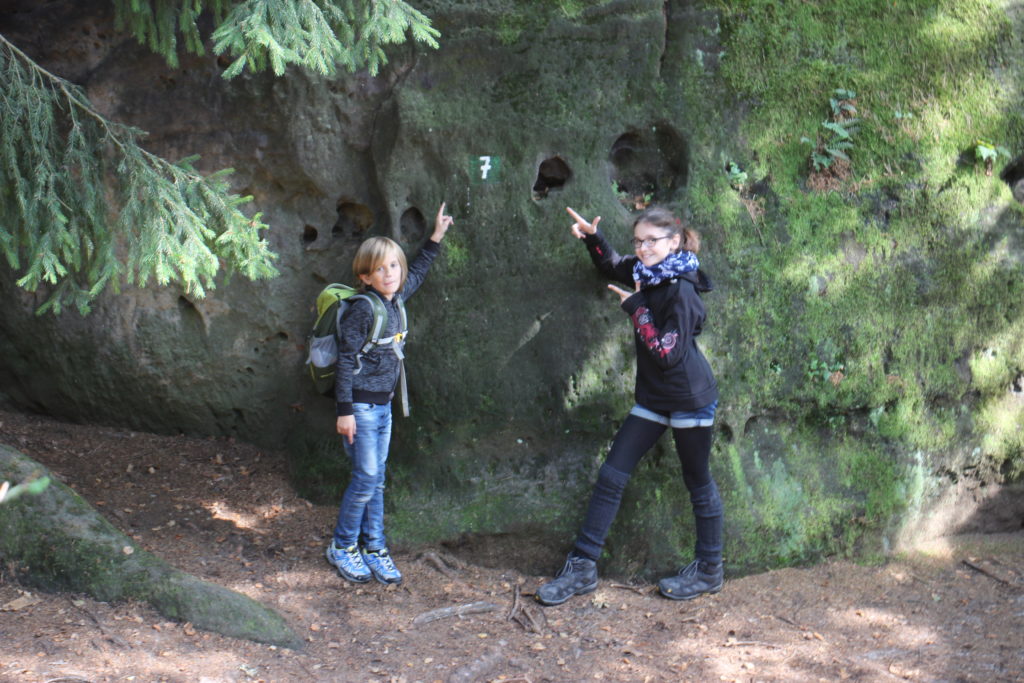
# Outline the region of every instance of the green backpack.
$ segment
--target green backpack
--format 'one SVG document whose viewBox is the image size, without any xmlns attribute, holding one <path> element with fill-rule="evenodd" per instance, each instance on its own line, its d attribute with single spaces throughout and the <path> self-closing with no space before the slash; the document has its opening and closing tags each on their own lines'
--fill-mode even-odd
<svg viewBox="0 0 1024 683">
<path fill-rule="evenodd" d="M 375 347 L 391 347 L 399 358 L 403 408 L 403 414 L 409 415 L 405 376 L 403 346 L 408 333 L 408 321 L 405 307 L 401 297 L 396 295 L 396 302 L 400 317 L 400 332 L 393 336 L 381 338 L 381 333 L 387 329 L 387 310 L 382 300 L 373 292 L 364 292 L 341 283 L 334 283 L 326 286 L 318 295 L 316 301 L 317 318 L 308 341 L 308 354 L 306 365 L 318 393 L 327 396 L 333 396 L 339 343 L 339 330 L 342 323 L 342 318 L 350 303 L 358 299 L 364 299 L 371 305 L 373 321 L 366 339 L 356 356 L 355 375 L 361 371 L 361 357 Z"/>
</svg>

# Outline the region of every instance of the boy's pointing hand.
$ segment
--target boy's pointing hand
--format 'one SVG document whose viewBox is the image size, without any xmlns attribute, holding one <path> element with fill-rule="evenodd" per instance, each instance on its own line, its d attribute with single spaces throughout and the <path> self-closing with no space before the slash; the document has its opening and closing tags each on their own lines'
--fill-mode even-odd
<svg viewBox="0 0 1024 683">
<path fill-rule="evenodd" d="M 444 214 L 446 204 L 443 201 L 436 216 L 435 221 L 434 231 L 430 239 L 436 243 L 440 243 L 444 237 L 448 229 L 454 223 L 452 216 Z"/>
</svg>

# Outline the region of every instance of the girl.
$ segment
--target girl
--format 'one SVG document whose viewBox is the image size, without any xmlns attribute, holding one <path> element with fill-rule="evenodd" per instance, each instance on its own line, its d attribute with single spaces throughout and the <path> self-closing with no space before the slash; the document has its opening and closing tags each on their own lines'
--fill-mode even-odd
<svg viewBox="0 0 1024 683">
<path fill-rule="evenodd" d="M 706 316 L 700 293 L 711 290 L 709 279 L 698 269 L 699 234 L 683 227 L 668 209 L 650 208 L 640 215 L 634 223 L 632 244 L 636 255 L 619 256 L 597 229 L 600 217 L 589 223 L 571 208 L 566 208 L 574 220 L 571 233 L 584 242 L 597 269 L 611 279 L 634 286 L 632 292 L 610 284 L 634 325 L 637 365 L 634 406 L 620 428 L 595 483 L 585 519 L 573 549 L 556 578 L 537 589 L 536 599 L 544 605 L 559 605 L 573 596 L 591 592 L 597 587 L 596 564 L 633 468 L 670 426 L 696 522 L 695 560 L 676 575 L 659 581 L 660 592 L 668 598 L 685 600 L 720 591 L 723 583 L 722 550 L 722 504 L 709 468 L 713 421 L 718 399 L 717 385 L 709 365 L 696 343 Z"/>
<path fill-rule="evenodd" d="M 387 328 L 380 336 L 393 339 L 390 344 L 373 348 L 358 357 L 373 320 L 373 313 L 368 301 L 357 298 L 345 312 L 338 330 L 339 344 L 335 390 L 337 409 L 336 431 L 344 437 L 343 444 L 352 462 L 351 479 L 342 499 L 332 541 L 326 551 L 326 558 L 344 578 L 360 584 L 374 578 L 383 583 L 400 583 L 402 579 L 388 552 L 383 528 L 383 494 L 386 463 L 391 433 L 391 403 L 399 376 L 403 344 L 398 303 L 411 297 L 422 283 L 432 262 L 440 250 L 439 245 L 453 221 L 451 216 L 445 215 L 443 202 L 435 219 L 434 231 L 409 268 L 399 244 L 385 237 L 370 238 L 361 244 L 354 258 L 353 272 L 365 291 L 380 298 L 387 312 Z"/>
</svg>

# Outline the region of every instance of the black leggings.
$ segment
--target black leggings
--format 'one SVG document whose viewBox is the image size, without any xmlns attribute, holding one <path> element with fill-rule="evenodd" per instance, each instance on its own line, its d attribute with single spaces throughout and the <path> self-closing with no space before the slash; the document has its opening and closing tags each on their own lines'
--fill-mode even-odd
<svg viewBox="0 0 1024 683">
<path fill-rule="evenodd" d="M 630 475 L 644 455 L 651 449 L 667 428 L 663 425 L 634 415 L 628 415 L 615 438 L 605 463 L 620 472 Z M 673 429 L 673 436 L 684 479 L 687 489 L 691 491 L 707 484 L 711 479 L 709 464 L 713 427 L 697 427 Z"/>
<path fill-rule="evenodd" d="M 629 414 L 617 433 L 594 487 L 585 520 L 576 542 L 576 552 L 595 560 L 599 558 L 605 539 L 617 512 L 625 486 L 639 461 L 651 449 L 667 428 L 662 424 Z M 682 471 L 684 482 L 690 495 L 697 525 L 697 556 L 714 563 L 721 562 L 721 536 L 722 508 L 716 485 L 711 475 L 709 465 L 713 427 L 673 428 L 673 436 Z"/>
</svg>

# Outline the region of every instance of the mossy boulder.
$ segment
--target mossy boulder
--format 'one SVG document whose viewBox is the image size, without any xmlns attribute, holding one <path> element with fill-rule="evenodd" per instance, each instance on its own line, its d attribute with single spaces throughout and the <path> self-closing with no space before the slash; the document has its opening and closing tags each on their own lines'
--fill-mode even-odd
<svg viewBox="0 0 1024 683">
<path fill-rule="evenodd" d="M 294 648 L 301 647 L 301 641 L 280 615 L 256 601 L 218 585 L 209 583 L 174 568 L 124 535 L 84 500 L 41 465 L 14 449 L 0 445 L 0 481 L 23 482 L 35 477 L 49 476 L 51 484 L 39 495 L 26 495 L 0 505 L 0 561 L 15 569 L 21 579 L 45 589 L 80 592 L 102 601 L 137 600 L 149 603 L 164 616 L 225 635 Z"/>
</svg>

